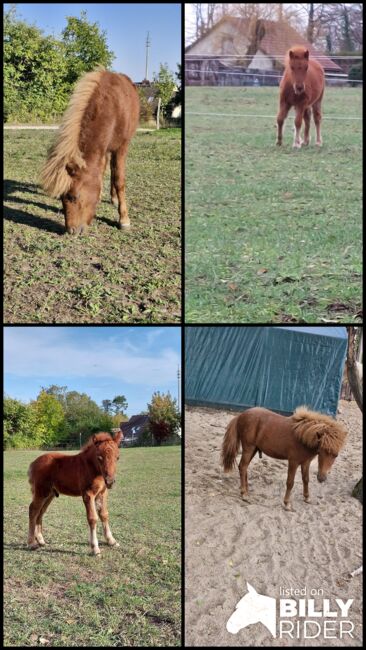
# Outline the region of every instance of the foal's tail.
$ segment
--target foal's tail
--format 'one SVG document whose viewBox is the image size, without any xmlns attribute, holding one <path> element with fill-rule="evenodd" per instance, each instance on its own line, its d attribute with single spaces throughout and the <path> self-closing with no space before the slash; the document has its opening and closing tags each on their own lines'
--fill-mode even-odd
<svg viewBox="0 0 366 650">
<path fill-rule="evenodd" d="M 231 471 L 235 463 L 236 455 L 238 454 L 240 447 L 240 440 L 238 436 L 237 428 L 238 420 L 239 416 L 237 416 L 231 420 L 226 430 L 222 446 L 221 455 L 221 462 L 223 466 L 225 472 Z"/>
<path fill-rule="evenodd" d="M 31 486 L 32 493 L 34 493 L 34 485 L 33 468 L 33 464 L 35 463 L 31 463 L 28 469 L 28 479 Z"/>
</svg>

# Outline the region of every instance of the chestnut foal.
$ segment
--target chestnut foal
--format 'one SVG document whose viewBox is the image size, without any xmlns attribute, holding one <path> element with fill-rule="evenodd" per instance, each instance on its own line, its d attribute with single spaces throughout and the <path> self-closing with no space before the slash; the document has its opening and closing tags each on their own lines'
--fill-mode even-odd
<svg viewBox="0 0 366 650">
<path fill-rule="evenodd" d="M 221 458 L 225 473 L 229 471 L 234 467 L 237 454 L 241 446 L 242 454 L 239 466 L 242 499 L 248 502 L 248 487 L 247 468 L 258 450 L 260 457 L 262 452 L 273 458 L 288 460 L 288 472 L 284 505 L 286 510 L 291 510 L 290 495 L 294 484 L 294 480 L 297 469 L 301 465 L 303 485 L 303 494 L 305 502 L 309 502 L 309 471 L 311 460 L 318 456 L 318 469 L 317 478 L 319 482 L 324 482 L 338 454 L 345 442 L 347 431 L 339 422 L 327 415 L 309 410 L 305 407 L 298 407 L 291 416 L 286 417 L 264 408 L 255 407 L 247 410 L 230 421 L 226 431 L 222 447 Z"/>
<path fill-rule="evenodd" d="M 107 489 L 111 488 L 115 481 L 116 463 L 119 458 L 119 445 L 124 436 L 120 430 L 114 437 L 107 433 L 98 433 L 92 436 L 78 455 L 71 455 L 55 452 L 47 453 L 37 458 L 30 466 L 28 471 L 29 481 L 32 487 L 33 499 L 29 507 L 29 528 L 28 545 L 31 550 L 46 545 L 42 533 L 42 518 L 54 497 L 58 497 L 60 493 L 70 496 L 82 496 L 85 505 L 87 517 L 90 529 L 90 543 L 92 554 L 97 555 L 101 553 L 98 543 L 96 531 L 98 515 L 102 523 L 105 538 L 109 546 L 119 546 L 112 534 L 109 525 L 109 517 L 107 507 Z"/>
<path fill-rule="evenodd" d="M 309 51 L 300 45 L 290 49 L 286 57 L 284 74 L 280 83 L 280 105 L 277 117 L 278 132 L 277 145 L 282 145 L 282 132 L 284 122 L 290 109 L 294 107 L 296 112 L 295 121 L 295 131 L 293 148 L 301 148 L 301 144 L 308 145 L 310 141 L 309 133 L 310 129 L 311 110 L 312 108 L 316 131 L 316 145 L 321 146 L 322 142 L 320 129 L 321 119 L 321 104 L 324 91 L 324 71 L 321 65 L 314 59 L 309 59 Z M 303 118 L 305 125 L 303 142 L 299 136 Z"/>
</svg>

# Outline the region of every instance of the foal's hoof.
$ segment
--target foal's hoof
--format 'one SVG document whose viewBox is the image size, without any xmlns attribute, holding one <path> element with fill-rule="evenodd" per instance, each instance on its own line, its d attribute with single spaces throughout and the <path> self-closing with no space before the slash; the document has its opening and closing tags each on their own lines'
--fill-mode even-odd
<svg viewBox="0 0 366 650">
<path fill-rule="evenodd" d="M 35 542 L 31 544 L 28 544 L 28 549 L 31 550 L 36 550 L 40 547 L 39 546 L 38 542 Z"/>
<path fill-rule="evenodd" d="M 98 549 L 92 549 L 91 554 L 96 557 L 101 555 L 101 551 L 100 548 L 96 548 Z"/>
<path fill-rule="evenodd" d="M 289 504 L 284 504 L 284 509 L 287 511 L 294 512 L 294 511 L 293 507 L 291 503 L 287 503 Z"/>
<path fill-rule="evenodd" d="M 241 494 L 241 499 L 246 502 L 249 503 L 250 503 L 250 499 L 248 495 L 246 494 Z"/>
<path fill-rule="evenodd" d="M 118 225 L 119 229 L 123 230 L 128 229 L 131 227 L 130 223 L 123 223 L 119 222 Z"/>
<path fill-rule="evenodd" d="M 116 541 L 114 540 L 113 542 L 109 543 L 110 548 L 111 547 L 118 548 L 120 547 L 120 544 Z"/>
</svg>

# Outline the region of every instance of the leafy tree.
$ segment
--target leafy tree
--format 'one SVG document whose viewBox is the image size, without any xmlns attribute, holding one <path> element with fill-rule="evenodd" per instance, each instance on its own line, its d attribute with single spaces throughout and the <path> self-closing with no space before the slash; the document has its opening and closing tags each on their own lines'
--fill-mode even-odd
<svg viewBox="0 0 366 650">
<path fill-rule="evenodd" d="M 4 400 L 3 409 L 4 426 L 3 443 L 4 449 L 13 448 L 27 448 L 40 446 L 41 441 L 36 439 L 34 432 L 35 420 L 32 416 L 29 406 L 18 400 L 10 397 L 5 396 Z"/>
<path fill-rule="evenodd" d="M 125 396 L 124 395 L 120 395 L 115 397 L 112 402 L 114 410 L 115 415 L 119 414 L 123 414 L 124 411 L 127 410 L 128 406 L 127 400 Z"/>
<path fill-rule="evenodd" d="M 80 393 L 76 391 L 71 391 L 66 393 L 66 399 L 65 416 L 67 436 L 69 440 L 74 440 L 75 444 L 79 444 L 79 437 L 81 433 L 83 443 L 85 439 L 94 432 L 101 431 L 110 431 L 113 425 L 111 416 L 103 411 L 89 396 L 84 393 Z"/>
<path fill-rule="evenodd" d="M 69 88 L 66 82 L 66 63 L 63 44 L 52 37 L 45 37 L 40 29 L 16 18 L 16 10 L 12 9 L 4 15 L 4 112 L 7 119 L 17 119 L 25 121 L 32 115 L 40 119 L 44 119 L 53 113 L 63 112 L 67 102 L 69 93 Z"/>
<path fill-rule="evenodd" d="M 112 410 L 112 403 L 110 399 L 106 399 L 102 401 L 102 403 L 103 411 L 108 414 L 111 414 Z"/>
<path fill-rule="evenodd" d="M 163 440 L 165 440 L 177 432 L 180 426 L 180 416 L 177 405 L 177 400 L 172 398 L 171 393 L 162 394 L 158 391 L 153 394 L 151 402 L 148 406 L 149 422 L 149 429 L 156 441 L 157 445 L 160 445 Z"/>
<path fill-rule="evenodd" d="M 98 65 L 108 68 L 111 64 L 115 57 L 114 53 L 108 50 L 106 32 L 100 30 L 98 23 L 89 23 L 87 19 L 87 13 L 81 10 L 81 18 L 71 16 L 67 17 L 67 25 L 62 34 L 63 43 L 65 47 L 65 53 L 68 66 L 68 80 L 72 85 L 84 72 L 93 70 Z"/>
<path fill-rule="evenodd" d="M 168 68 L 167 64 L 160 64 L 159 74 L 154 74 L 153 82 L 157 89 L 157 95 L 161 100 L 161 106 L 164 113 L 165 109 L 171 98 L 176 86 L 172 72 Z"/>
<path fill-rule="evenodd" d="M 30 403 L 30 408 L 34 415 L 35 422 L 34 437 L 43 444 L 47 446 L 52 446 L 58 444 L 65 435 L 65 415 L 62 406 L 58 400 L 54 395 L 49 394 L 42 389 L 36 400 Z"/>
</svg>

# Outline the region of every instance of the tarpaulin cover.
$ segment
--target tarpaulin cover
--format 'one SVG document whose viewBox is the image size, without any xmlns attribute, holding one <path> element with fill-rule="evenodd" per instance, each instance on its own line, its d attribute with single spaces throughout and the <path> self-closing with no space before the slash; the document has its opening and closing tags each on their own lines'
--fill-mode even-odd
<svg viewBox="0 0 366 650">
<path fill-rule="evenodd" d="M 221 327 L 187 326 L 185 330 L 185 399 L 188 404 L 204 405 L 242 410 L 255 406 L 261 406 L 286 414 L 292 413 L 297 406 L 302 405 L 335 416 L 340 392 L 347 347 L 347 333 L 345 327 L 293 327 L 289 326 L 265 327 L 241 327 L 229 326 Z"/>
</svg>

